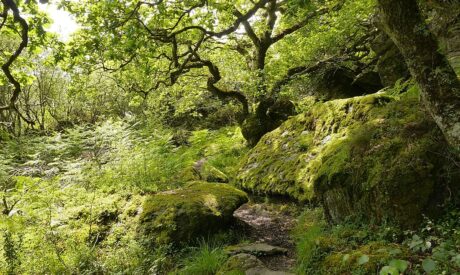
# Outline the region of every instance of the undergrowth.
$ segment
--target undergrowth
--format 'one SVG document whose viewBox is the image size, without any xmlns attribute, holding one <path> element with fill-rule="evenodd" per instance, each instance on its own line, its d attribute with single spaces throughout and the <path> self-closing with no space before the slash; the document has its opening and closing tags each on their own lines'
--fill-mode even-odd
<svg viewBox="0 0 460 275">
<path fill-rule="evenodd" d="M 357 222 L 346 222 L 342 224 L 332 226 L 328 225 L 321 216 L 320 210 L 306 210 L 301 217 L 298 225 L 293 234 L 296 241 L 297 261 L 296 274 L 373 274 L 388 275 L 411 274 L 460 274 L 460 232 L 458 231 L 460 218 L 460 213 L 457 208 L 453 207 L 448 210 L 444 216 L 436 220 L 425 219 L 424 224 L 414 231 L 402 230 L 395 226 L 390 224 L 383 225 L 361 224 Z"/>
<path fill-rule="evenodd" d="M 31 135 L 16 139 L 1 139 L 0 144 L 0 199 L 4 202 L 0 207 L 0 274 L 78 274 L 109 273 L 132 274 L 156 273 L 174 268 L 171 255 L 176 253 L 168 247 L 158 247 L 154 250 L 147 250 L 142 246 L 137 233 L 137 221 L 142 208 L 144 195 L 180 187 L 185 183 L 180 174 L 202 158 L 232 179 L 232 168 L 246 148 L 239 130 L 234 126 L 215 131 L 204 130 L 187 133 L 183 143 L 177 143 L 176 133 L 168 129 L 149 130 L 132 122 L 108 121 L 94 126 L 78 126 L 61 133 L 55 133 L 45 136 Z M 194 256 L 199 258 L 214 257 L 216 262 L 220 260 L 213 247 Z"/>
</svg>

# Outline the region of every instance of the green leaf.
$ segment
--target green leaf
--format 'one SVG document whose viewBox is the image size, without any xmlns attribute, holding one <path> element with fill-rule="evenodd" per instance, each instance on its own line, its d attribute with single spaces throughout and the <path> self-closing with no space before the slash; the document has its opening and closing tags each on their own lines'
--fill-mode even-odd
<svg viewBox="0 0 460 275">
<path fill-rule="evenodd" d="M 385 266 L 380 270 L 379 275 L 399 275 L 399 272 L 397 268 L 392 266 Z"/>
<path fill-rule="evenodd" d="M 436 266 L 436 262 L 429 258 L 427 258 L 422 262 L 422 266 L 425 272 L 427 272 L 429 274 L 433 271 L 435 270 Z"/>
<path fill-rule="evenodd" d="M 369 262 L 369 256 L 367 255 L 362 255 L 358 260 L 358 264 L 361 265 L 363 265 Z"/>
<path fill-rule="evenodd" d="M 403 272 L 407 270 L 409 262 L 402 260 L 395 259 L 397 260 L 394 260 L 390 261 L 390 266 L 395 267 L 399 272 Z"/>
</svg>

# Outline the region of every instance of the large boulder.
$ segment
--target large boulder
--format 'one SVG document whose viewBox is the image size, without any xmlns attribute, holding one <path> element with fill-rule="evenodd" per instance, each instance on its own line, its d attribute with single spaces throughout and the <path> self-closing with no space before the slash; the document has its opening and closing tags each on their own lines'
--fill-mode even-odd
<svg viewBox="0 0 460 275">
<path fill-rule="evenodd" d="M 153 245 L 158 244 L 166 244 L 171 243 L 176 244 L 186 243 L 195 239 L 201 236 L 205 236 L 226 227 L 229 223 L 233 221 L 233 212 L 248 200 L 247 196 L 244 192 L 226 184 L 198 182 L 195 182 L 184 188 L 160 193 L 149 197 L 145 201 L 143 207 L 143 211 L 140 218 L 139 233 L 142 239 Z"/>
<path fill-rule="evenodd" d="M 441 133 L 420 105 L 418 98 L 418 90 L 414 87 L 401 97 L 394 97 L 383 93 L 316 104 L 309 112 L 293 117 L 276 130 L 268 134 L 251 150 L 243 161 L 237 177 L 238 184 L 245 189 L 258 193 L 284 195 L 303 201 L 313 201 L 320 202 L 324 205 L 326 216 L 333 222 L 339 222 L 351 216 L 377 221 L 392 220 L 409 227 L 418 223 L 424 214 L 435 213 L 448 194 L 447 190 L 460 182 L 458 170 L 449 159 L 445 144 Z"/>
</svg>

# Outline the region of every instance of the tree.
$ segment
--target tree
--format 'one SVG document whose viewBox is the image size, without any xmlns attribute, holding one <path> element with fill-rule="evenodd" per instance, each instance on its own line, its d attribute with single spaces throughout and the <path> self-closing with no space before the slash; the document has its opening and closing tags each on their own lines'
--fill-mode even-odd
<svg viewBox="0 0 460 275">
<path fill-rule="evenodd" d="M 5 63 L 3 63 L 1 67 L 3 72 L 7 79 L 14 87 L 9 103 L 4 106 L 0 106 L 0 111 L 8 110 L 12 109 L 17 111 L 15 104 L 21 92 L 21 86 L 19 82 L 13 75 L 11 71 L 11 67 L 16 60 L 21 54 L 28 45 L 29 41 L 29 26 L 26 20 L 22 17 L 21 17 L 19 9 L 16 3 L 12 0 L 2 0 L 2 12 L 0 16 L 2 20 L 0 24 L 0 32 L 4 27 L 8 28 L 18 31 L 21 40 L 19 44 L 15 50 L 7 59 Z M 13 18 L 9 20 L 10 13 L 12 14 Z M 19 30 L 17 30 L 15 25 L 19 25 Z"/>
<path fill-rule="evenodd" d="M 267 73 L 267 63 L 275 58 L 275 46 L 285 39 L 303 29 L 313 21 L 328 13 L 341 7 L 342 1 L 299 1 L 268 0 L 250 1 L 207 1 L 201 0 L 179 1 L 136 1 L 130 0 L 105 2 L 89 0 L 77 2 L 64 1 L 63 5 L 72 13 L 77 15 L 78 22 L 85 26 L 79 37 L 73 41 L 74 51 L 70 54 L 77 64 L 90 64 L 107 71 L 126 70 L 132 65 L 150 70 L 151 87 L 142 91 L 153 91 L 186 82 L 190 78 L 201 79 L 207 90 L 224 101 L 235 100 L 241 105 L 240 120 L 244 135 L 251 145 L 255 144 L 263 134 L 274 129 L 295 111 L 292 103 L 279 98 L 280 89 L 296 76 L 309 71 L 308 65 L 290 67 L 285 77 L 275 84 Z M 239 67 L 229 68 L 222 60 L 231 58 Z M 248 82 L 240 81 L 244 78 L 249 78 Z M 241 70 L 241 64 L 247 68 Z"/>
<path fill-rule="evenodd" d="M 0 90 L 3 94 L 0 98 L 0 118 L 10 118 L 14 120 L 17 116 L 18 126 L 22 120 L 31 126 L 35 123 L 21 113 L 17 105 L 17 102 L 22 92 L 22 85 L 29 78 L 30 68 L 28 61 L 19 59 L 26 51 L 37 53 L 45 45 L 56 42 L 55 40 L 48 40 L 53 36 L 47 36 L 44 27 L 49 21 L 48 17 L 38 9 L 37 1 L 25 1 L 1 0 L 0 23 L 0 44 L 2 47 L 0 54 L 3 60 L 1 67 L 3 75 L 0 75 Z M 41 3 L 46 3 L 46 0 L 40 0 Z"/>
<path fill-rule="evenodd" d="M 437 40 L 428 28 L 423 18 L 416 0 L 378 0 L 380 7 L 382 22 L 387 33 L 398 47 L 403 55 L 411 73 L 421 88 L 421 96 L 424 104 L 438 126 L 442 131 L 449 144 L 455 148 L 460 148 L 460 83 L 456 74 L 443 54 L 439 52 Z"/>
</svg>

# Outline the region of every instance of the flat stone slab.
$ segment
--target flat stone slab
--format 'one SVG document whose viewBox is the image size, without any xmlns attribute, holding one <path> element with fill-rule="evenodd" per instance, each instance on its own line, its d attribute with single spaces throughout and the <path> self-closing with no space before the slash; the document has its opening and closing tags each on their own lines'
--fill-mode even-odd
<svg viewBox="0 0 460 275">
<path fill-rule="evenodd" d="M 294 275 L 294 273 L 292 273 L 281 271 L 274 271 L 266 268 L 260 267 L 254 267 L 256 268 L 252 268 L 245 271 L 245 275 Z"/>
<path fill-rule="evenodd" d="M 270 245 L 265 243 L 253 243 L 251 244 L 243 244 L 232 246 L 227 247 L 225 248 L 225 252 L 231 255 L 235 255 L 237 254 L 244 253 L 253 255 L 258 256 L 269 256 L 283 254 L 287 254 L 288 250 L 284 248 Z"/>
</svg>

